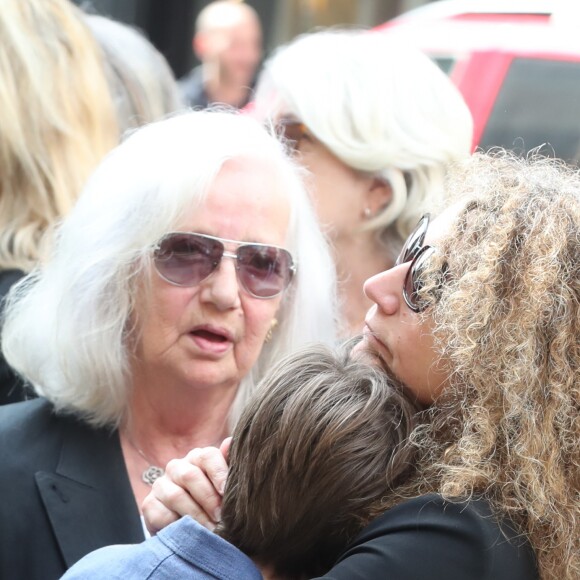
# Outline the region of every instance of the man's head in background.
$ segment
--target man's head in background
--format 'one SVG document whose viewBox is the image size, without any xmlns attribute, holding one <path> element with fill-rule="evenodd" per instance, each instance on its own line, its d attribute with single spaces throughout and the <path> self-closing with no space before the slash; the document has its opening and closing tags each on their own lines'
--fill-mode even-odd
<svg viewBox="0 0 580 580">
<path fill-rule="evenodd" d="M 262 37 L 260 21 L 254 9 L 245 3 L 233 0 L 219 0 L 211 3 L 200 12 L 197 18 L 195 26 L 195 33 L 192 43 L 194 52 L 205 67 L 210 67 L 211 76 L 217 78 L 219 83 L 235 84 L 250 88 L 262 56 Z"/>
</svg>

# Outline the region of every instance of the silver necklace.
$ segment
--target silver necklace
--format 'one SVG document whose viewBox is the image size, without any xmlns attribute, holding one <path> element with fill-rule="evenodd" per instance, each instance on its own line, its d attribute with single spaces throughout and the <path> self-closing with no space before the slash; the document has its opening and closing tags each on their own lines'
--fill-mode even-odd
<svg viewBox="0 0 580 580">
<path fill-rule="evenodd" d="M 132 440 L 126 432 L 126 438 L 128 442 L 139 455 L 144 459 L 148 466 L 142 473 L 141 477 L 142 481 L 150 486 L 152 486 L 155 481 L 164 474 L 164 469 L 156 465 L 148 459 L 144 452 L 138 447 L 134 444 Z"/>
</svg>

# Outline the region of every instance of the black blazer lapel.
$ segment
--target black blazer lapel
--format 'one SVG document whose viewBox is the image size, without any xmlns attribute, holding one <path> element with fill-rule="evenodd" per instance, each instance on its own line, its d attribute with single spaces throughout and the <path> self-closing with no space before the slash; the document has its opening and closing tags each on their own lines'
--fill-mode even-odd
<svg viewBox="0 0 580 580">
<path fill-rule="evenodd" d="M 35 474 L 36 483 L 65 562 L 68 568 L 86 554 L 105 545 L 142 542 L 144 536 L 138 510 L 130 485 L 117 434 L 100 429 L 93 429 L 71 418 L 65 418 L 63 422 L 63 443 L 59 462 L 55 473 L 40 471 Z"/>
</svg>

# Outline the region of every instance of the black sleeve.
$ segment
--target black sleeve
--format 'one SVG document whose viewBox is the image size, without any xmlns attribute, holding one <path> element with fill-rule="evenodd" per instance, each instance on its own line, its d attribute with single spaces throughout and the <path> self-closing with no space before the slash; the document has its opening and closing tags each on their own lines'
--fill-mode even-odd
<svg viewBox="0 0 580 580">
<path fill-rule="evenodd" d="M 426 578 L 433 580 L 527 580 L 537 578 L 534 558 L 528 545 L 521 542 L 508 542 L 504 529 L 497 524 L 484 502 L 450 503 L 435 495 L 429 495 L 407 501 L 391 509 L 368 525 L 339 559 L 335 565 L 323 578 L 327 580 L 371 580 L 378 579 L 401 580 L 414 580 Z"/>
<path fill-rule="evenodd" d="M 4 405 L 17 402 L 32 398 L 36 396 L 32 388 L 27 388 L 25 383 L 8 364 L 0 350 L 0 405 Z M 11 287 L 25 275 L 23 271 L 11 269 L 0 271 L 0 325 L 1 323 L 6 296 Z"/>
</svg>

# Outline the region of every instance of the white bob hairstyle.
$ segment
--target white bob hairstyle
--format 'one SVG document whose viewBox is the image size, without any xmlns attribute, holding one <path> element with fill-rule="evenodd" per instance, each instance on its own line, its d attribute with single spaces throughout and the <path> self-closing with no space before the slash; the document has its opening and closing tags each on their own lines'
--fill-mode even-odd
<svg viewBox="0 0 580 580">
<path fill-rule="evenodd" d="M 436 205 L 443 193 L 443 179 L 447 165 L 470 154 L 472 143 L 473 123 L 471 115 L 461 95 L 444 73 L 426 56 L 416 49 L 391 41 L 386 33 L 355 30 L 328 30 L 304 35 L 278 50 L 266 63 L 258 82 L 255 100 L 255 109 L 257 117 L 275 120 L 283 116 L 291 116 L 304 123 L 312 134 L 349 167 L 375 176 L 389 183 L 393 191 L 392 201 L 366 225 L 381 235 L 393 224 L 395 236 L 401 240 L 406 238 L 427 206 Z"/>
<path fill-rule="evenodd" d="M 131 385 L 130 364 L 136 332 L 131 323 L 139 280 L 148 281 L 152 271 L 152 248 L 163 235 L 175 229 L 184 213 L 199 207 L 223 164 L 230 159 L 265 159 L 279 177 L 280 186 L 290 202 L 291 213 L 286 245 L 297 263 L 298 273 L 286 293 L 277 316 L 279 323 L 271 341 L 265 345 L 249 376 L 243 379 L 231 414 L 234 421 L 255 385 L 277 359 L 310 342 L 335 342 L 335 277 L 332 259 L 303 185 L 300 171 L 285 152 L 284 146 L 256 121 L 244 115 L 222 111 L 187 112 L 137 130 L 107 157 L 92 176 L 75 207 L 59 229 L 53 253 L 45 265 L 31 274 L 13 289 L 8 300 L 2 340 L 6 360 L 33 385 L 37 393 L 48 398 L 58 410 L 76 413 L 94 425 L 118 426 L 127 413 Z"/>
</svg>

